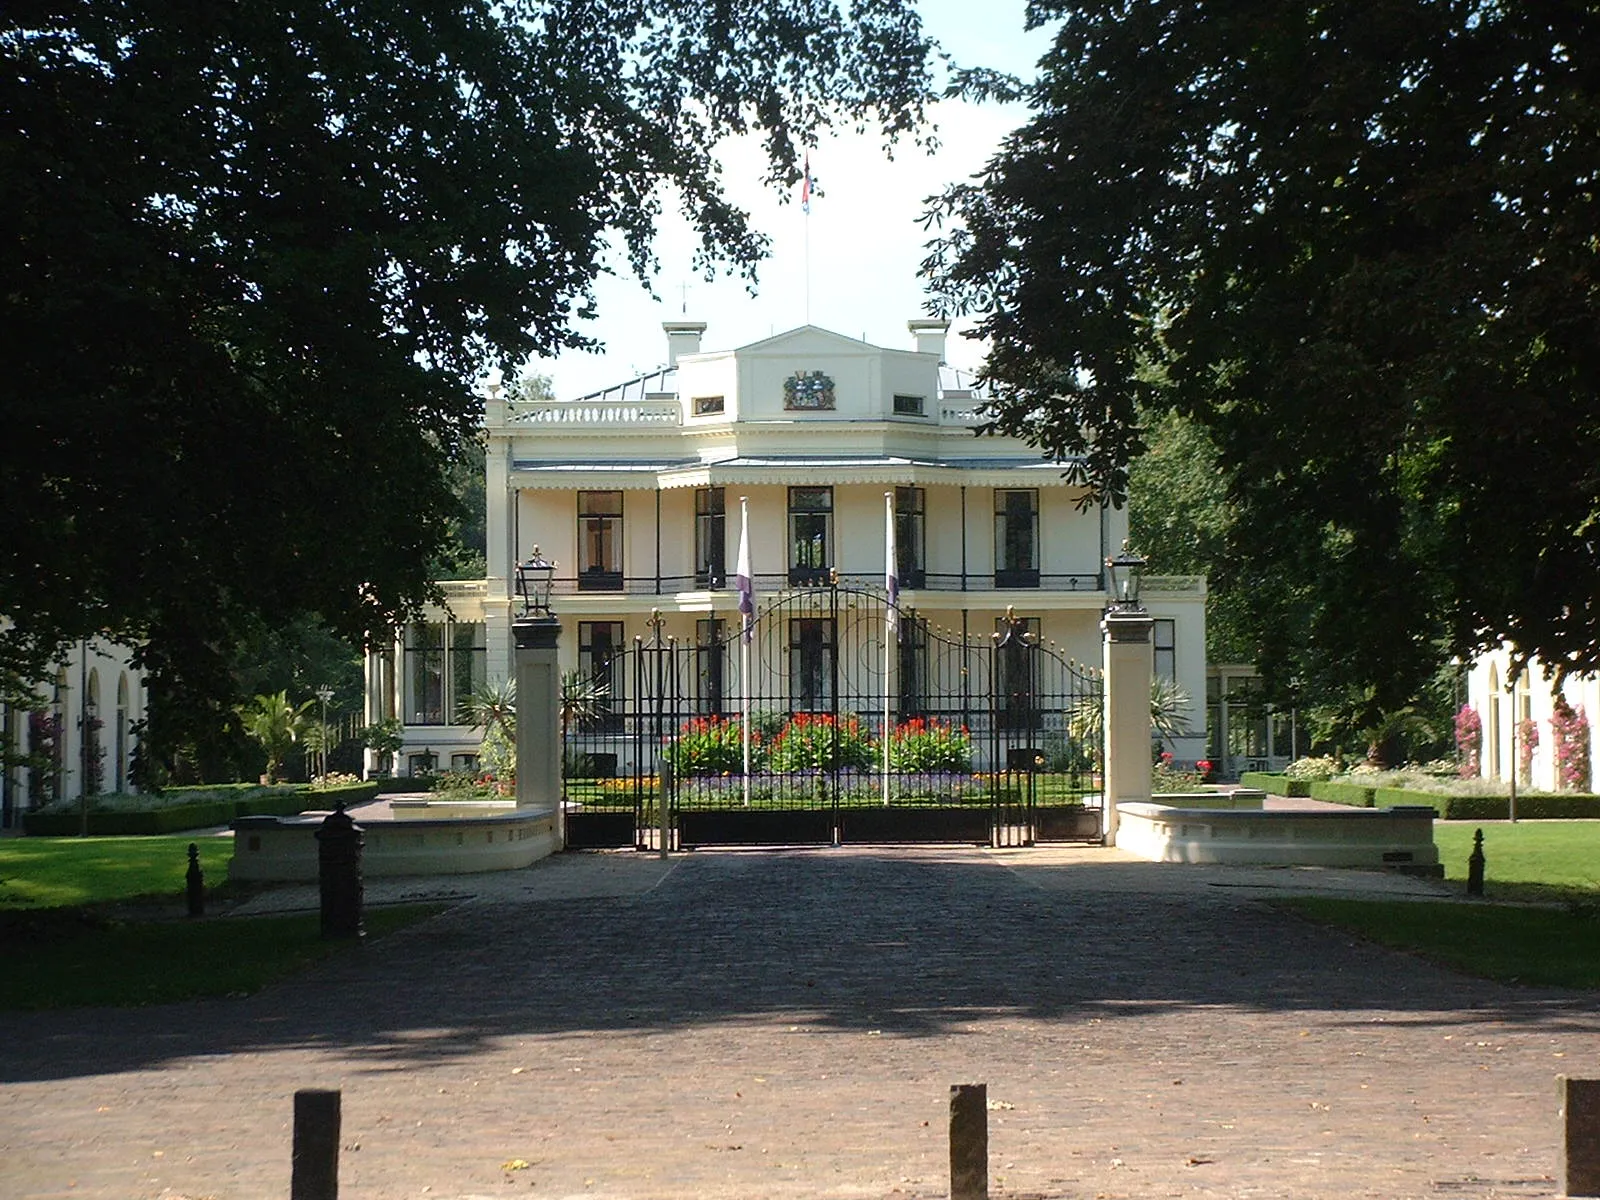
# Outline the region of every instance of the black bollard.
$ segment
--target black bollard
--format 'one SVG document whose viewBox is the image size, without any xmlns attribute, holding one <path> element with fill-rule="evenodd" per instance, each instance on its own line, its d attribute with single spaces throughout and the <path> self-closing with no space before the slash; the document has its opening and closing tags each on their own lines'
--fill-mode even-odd
<svg viewBox="0 0 1600 1200">
<path fill-rule="evenodd" d="M 317 831 L 319 866 L 321 935 L 324 940 L 364 937 L 363 916 L 364 887 L 362 873 L 363 834 L 361 829 L 348 814 L 341 800 Z"/>
<path fill-rule="evenodd" d="M 294 1093 L 292 1160 L 290 1200 L 338 1200 L 338 1163 L 341 1117 L 341 1091 L 334 1089 L 303 1089 Z"/>
<path fill-rule="evenodd" d="M 951 1085 L 949 1116 L 950 1200 L 988 1200 L 988 1159 L 987 1092 L 986 1084 Z"/>
<path fill-rule="evenodd" d="M 189 917 L 202 917 L 204 913 L 204 881 L 199 859 L 198 844 L 191 843 L 188 848 L 188 864 L 186 876 L 186 888 L 188 913 Z"/>
<path fill-rule="evenodd" d="M 1481 828 L 1475 832 L 1473 850 L 1469 858 L 1469 867 L 1467 883 L 1467 895 L 1472 896 L 1482 896 L 1484 892 L 1485 865 L 1486 861 L 1483 849 L 1483 832 Z"/>
</svg>

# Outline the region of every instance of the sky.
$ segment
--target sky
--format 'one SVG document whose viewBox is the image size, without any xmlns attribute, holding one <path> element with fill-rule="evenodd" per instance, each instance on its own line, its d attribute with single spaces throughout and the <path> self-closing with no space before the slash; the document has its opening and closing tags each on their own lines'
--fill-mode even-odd
<svg viewBox="0 0 1600 1200">
<path fill-rule="evenodd" d="M 743 279 L 720 277 L 710 283 L 693 271 L 693 232 L 674 212 L 663 213 L 655 249 L 661 265 L 650 296 L 619 254 L 596 286 L 597 320 L 577 323 L 577 330 L 606 344 L 604 354 L 569 353 L 532 363 L 533 369 L 550 377 L 557 398 L 579 397 L 665 364 L 664 321 L 704 321 L 703 350 L 731 349 L 809 323 L 886 347 L 914 349 L 906 322 L 926 316 L 927 292 L 917 274 L 928 235 L 918 222 L 928 197 L 980 170 L 1005 134 L 1027 120 L 1025 107 L 945 102 L 933 109 L 940 149 L 931 155 L 903 138 L 890 161 L 874 133 L 829 137 L 809 156 L 816 187 L 809 217 L 801 211 L 797 185 L 786 204 L 759 180 L 765 169 L 759 146 L 750 140 L 730 142 L 721 153 L 728 193 L 772 240 L 771 257 L 759 267 L 757 293 L 751 296 Z M 925 30 L 962 64 L 990 66 L 1028 77 L 1050 41 L 1047 31 L 1023 31 L 1025 0 L 921 0 Z M 973 321 L 954 322 L 946 358 L 957 367 L 977 368 L 982 347 L 956 336 Z"/>
</svg>

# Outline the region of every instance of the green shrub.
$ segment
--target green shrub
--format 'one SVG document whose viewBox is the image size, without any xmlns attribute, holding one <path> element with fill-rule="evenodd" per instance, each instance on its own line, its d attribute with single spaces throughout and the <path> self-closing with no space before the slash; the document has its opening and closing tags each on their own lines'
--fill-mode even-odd
<svg viewBox="0 0 1600 1200">
<path fill-rule="evenodd" d="M 1263 772 L 1242 772 L 1239 786 L 1259 790 L 1272 795 L 1288 797 L 1309 797 L 1311 782 L 1303 779 L 1292 779 L 1283 774 Z"/>
<path fill-rule="evenodd" d="M 1374 807 L 1375 788 L 1341 781 L 1320 780 L 1311 783 L 1309 791 L 1310 797 L 1317 800 L 1347 805 L 1355 807 Z"/>
<path fill-rule="evenodd" d="M 1313 782 L 1331 780 L 1340 773 L 1339 765 L 1335 759 L 1325 756 L 1320 757 L 1302 757 L 1289 764 L 1285 772 L 1289 779 Z"/>
<path fill-rule="evenodd" d="M 1517 819 L 1600 819 L 1600 796 L 1588 793 L 1537 793 L 1529 795 L 1519 795 L 1517 802 Z M 1509 796 L 1454 796 L 1446 798 L 1444 817 L 1448 820 L 1503 820 L 1509 818 Z"/>
<path fill-rule="evenodd" d="M 1442 818 L 1445 814 L 1449 797 L 1438 793 L 1405 788 L 1387 787 L 1375 787 L 1374 792 L 1374 807 L 1380 808 L 1428 806 L 1434 808 L 1438 816 Z"/>
<path fill-rule="evenodd" d="M 852 713 L 836 718 L 830 714 L 797 713 L 793 716 L 778 734 L 771 747 L 770 760 L 772 769 L 781 773 L 849 768 L 868 769 L 874 764 L 873 746 L 857 715 Z"/>
<path fill-rule="evenodd" d="M 743 724 L 739 720 L 713 716 L 692 719 L 684 723 L 674 741 L 665 748 L 663 756 L 680 778 L 743 773 Z M 763 749 L 762 738 L 758 731 L 752 728 L 751 741 L 752 769 L 761 760 Z"/>
<path fill-rule="evenodd" d="M 970 772 L 972 753 L 971 740 L 966 728 L 941 721 L 915 717 L 897 725 L 892 734 L 889 753 L 891 770 L 902 773 L 951 772 Z"/>
</svg>

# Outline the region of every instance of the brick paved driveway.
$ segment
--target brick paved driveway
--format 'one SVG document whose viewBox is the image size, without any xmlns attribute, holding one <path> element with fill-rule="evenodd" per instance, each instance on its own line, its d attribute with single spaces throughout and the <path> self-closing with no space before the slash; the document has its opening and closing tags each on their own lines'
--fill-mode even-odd
<svg viewBox="0 0 1600 1200">
<path fill-rule="evenodd" d="M 0 1016 L 0 1197 L 286 1199 L 292 1091 L 337 1085 L 344 1090 L 343 1196 L 350 1200 L 504 1197 L 939 1197 L 946 1187 L 945 1118 L 949 1083 L 989 1083 L 993 1190 L 998 1197 L 1551 1197 L 1558 1150 L 1554 1075 L 1600 1075 L 1600 1019 L 1593 996 L 1509 988 L 1470 980 L 1307 926 L 1261 902 L 1294 889 L 1423 888 L 1363 874 L 1151 866 L 1102 850 L 860 850 L 570 856 L 510 875 L 449 883 L 481 894 L 434 920 L 255 997 L 141 1010 Z"/>
</svg>

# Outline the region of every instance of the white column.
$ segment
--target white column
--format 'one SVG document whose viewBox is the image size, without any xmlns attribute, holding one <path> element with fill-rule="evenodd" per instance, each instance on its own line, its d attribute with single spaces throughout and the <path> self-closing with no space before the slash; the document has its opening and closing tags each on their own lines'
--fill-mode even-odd
<svg viewBox="0 0 1600 1200">
<path fill-rule="evenodd" d="M 1150 694 L 1153 667 L 1152 618 L 1144 611 L 1108 613 L 1102 622 L 1103 640 L 1105 747 L 1104 795 L 1105 799 L 1105 844 L 1115 845 L 1119 827 L 1117 804 L 1151 799 L 1152 785 Z"/>
<path fill-rule="evenodd" d="M 560 627 L 556 618 L 520 620 L 514 623 L 517 695 L 517 771 L 516 798 L 518 806 L 555 810 L 557 817 L 557 838 L 565 845 L 565 821 L 561 812 L 560 679 L 557 645 Z"/>
</svg>

